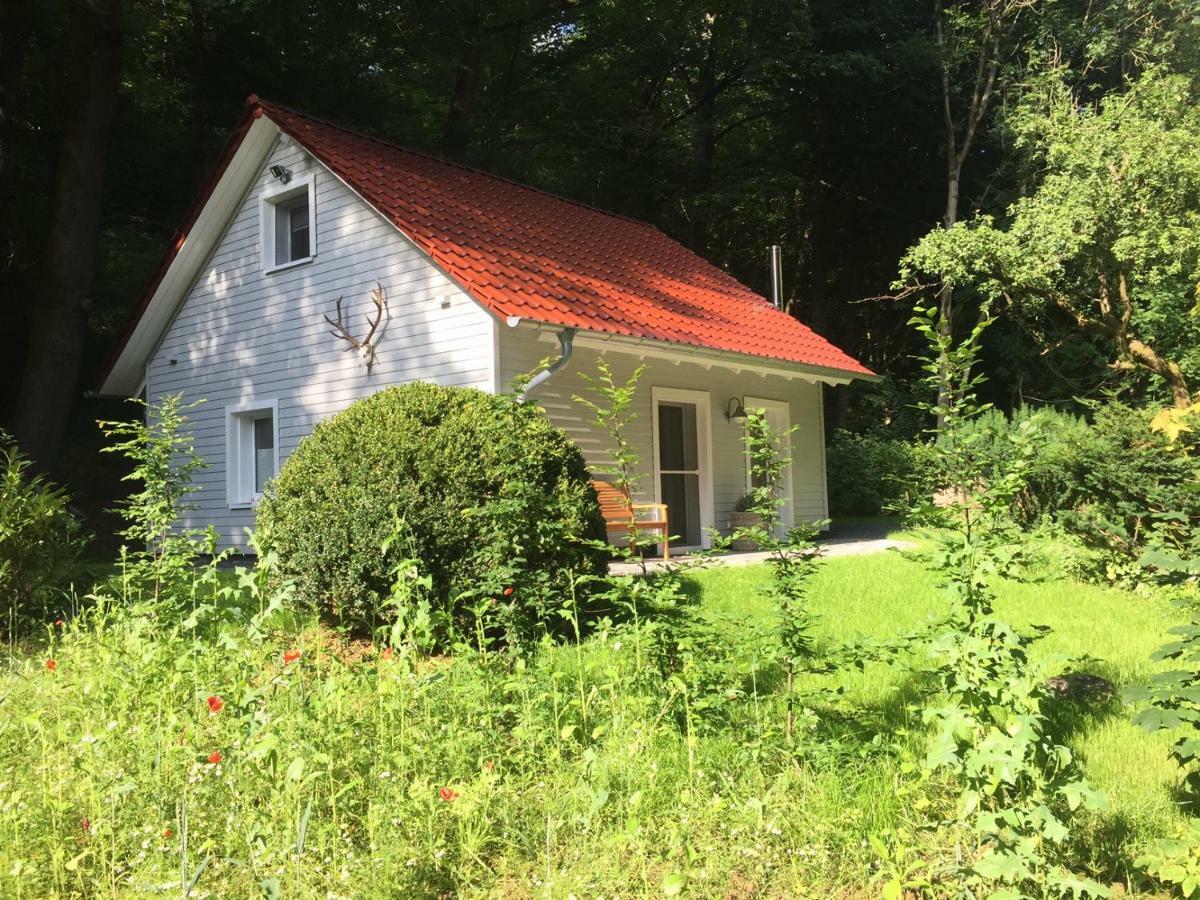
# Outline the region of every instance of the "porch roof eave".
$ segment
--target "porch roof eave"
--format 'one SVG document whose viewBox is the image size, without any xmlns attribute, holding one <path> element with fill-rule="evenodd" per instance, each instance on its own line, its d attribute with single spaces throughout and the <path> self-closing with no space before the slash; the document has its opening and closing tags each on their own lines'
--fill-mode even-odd
<svg viewBox="0 0 1200 900">
<path fill-rule="evenodd" d="M 881 376 L 776 359 L 714 348 L 584 329 L 580 329 L 573 340 L 578 347 L 626 353 L 644 358 L 659 358 L 674 362 L 687 362 L 709 368 L 716 366 L 737 371 L 742 370 L 833 385 L 845 385 L 855 380 L 878 381 Z M 555 342 L 562 325 L 522 318 L 516 321 L 509 320 L 507 324 L 512 327 L 538 331 L 540 341 Z"/>
</svg>

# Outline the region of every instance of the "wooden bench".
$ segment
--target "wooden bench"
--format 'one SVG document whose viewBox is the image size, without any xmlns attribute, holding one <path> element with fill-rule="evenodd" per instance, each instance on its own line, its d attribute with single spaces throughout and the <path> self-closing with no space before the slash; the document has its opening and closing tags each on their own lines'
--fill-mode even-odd
<svg viewBox="0 0 1200 900">
<path fill-rule="evenodd" d="M 593 480 L 591 484 L 597 495 L 611 544 L 613 533 L 628 533 L 635 522 L 639 530 L 658 531 L 661 535 L 662 554 L 663 559 L 669 559 L 669 530 L 667 508 L 663 503 L 632 503 L 629 496 L 620 488 L 609 482 Z"/>
</svg>

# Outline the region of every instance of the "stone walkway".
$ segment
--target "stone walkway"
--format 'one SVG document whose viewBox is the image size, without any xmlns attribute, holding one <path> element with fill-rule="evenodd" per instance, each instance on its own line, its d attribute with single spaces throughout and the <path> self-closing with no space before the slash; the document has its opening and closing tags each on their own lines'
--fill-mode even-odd
<svg viewBox="0 0 1200 900">
<path fill-rule="evenodd" d="M 911 549 L 916 545 L 911 542 L 864 534 L 860 536 L 839 536 L 822 539 L 817 542 L 825 558 L 871 554 L 893 549 Z M 767 559 L 769 554 L 762 552 L 727 553 L 714 558 L 714 565 L 737 567 L 760 563 Z M 617 575 L 636 574 L 641 570 L 636 563 L 615 562 L 610 565 L 610 572 Z M 647 568 L 651 570 L 661 568 L 665 563 L 660 558 L 646 561 Z M 672 557 L 672 562 L 685 562 L 692 558 L 686 555 Z"/>
</svg>

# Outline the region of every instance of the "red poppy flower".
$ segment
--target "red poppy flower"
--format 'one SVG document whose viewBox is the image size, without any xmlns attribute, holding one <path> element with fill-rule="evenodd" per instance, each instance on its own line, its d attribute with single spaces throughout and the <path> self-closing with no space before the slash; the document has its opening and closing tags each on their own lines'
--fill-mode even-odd
<svg viewBox="0 0 1200 900">
<path fill-rule="evenodd" d="M 214 695 L 207 698 L 207 704 L 210 712 L 214 714 L 218 713 L 223 709 L 224 703 L 223 699 L 219 696 Z"/>
<path fill-rule="evenodd" d="M 206 760 L 211 764 L 218 764 L 222 762 L 223 758 L 220 750 L 213 751 Z"/>
<path fill-rule="evenodd" d="M 447 802 L 451 802 L 459 796 L 458 792 L 449 787 L 444 787 L 439 790 L 439 796 L 442 801 Z"/>
<path fill-rule="evenodd" d="M 54 626 L 60 628 L 64 626 L 64 622 L 61 618 L 54 621 Z"/>
<path fill-rule="evenodd" d="M 504 589 L 503 594 L 506 597 L 511 597 L 514 592 L 514 588 L 510 586 Z"/>
<path fill-rule="evenodd" d="M 386 660 L 391 660 L 393 653 L 393 648 L 389 646 L 384 648 L 381 654 L 381 657 Z"/>
<path fill-rule="evenodd" d="M 56 660 L 52 659 L 47 659 L 45 662 L 45 667 L 48 671 L 52 671 L 56 670 L 57 666 Z"/>
<path fill-rule="evenodd" d="M 283 653 L 283 660 L 287 665 L 301 658 L 302 652 L 298 649 L 291 649 Z"/>
<path fill-rule="evenodd" d="M 174 833 L 172 829 L 169 827 L 164 829 L 163 834 L 164 839 L 168 839 L 172 838 Z"/>
</svg>

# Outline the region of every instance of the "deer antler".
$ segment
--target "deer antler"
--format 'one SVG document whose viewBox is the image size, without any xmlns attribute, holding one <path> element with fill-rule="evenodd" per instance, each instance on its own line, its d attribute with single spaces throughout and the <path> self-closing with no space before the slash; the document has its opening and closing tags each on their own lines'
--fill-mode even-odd
<svg viewBox="0 0 1200 900">
<path fill-rule="evenodd" d="M 386 307 L 386 296 L 381 284 L 378 281 L 371 295 L 375 310 L 374 318 L 368 317 L 369 330 L 365 338 L 361 340 L 354 337 L 344 322 L 342 308 L 344 297 L 339 297 L 336 302 L 337 315 L 336 320 L 325 315 L 324 319 L 332 328 L 331 333 L 336 337 L 347 342 L 346 351 L 358 350 L 366 363 L 369 372 L 375 357 L 373 339 L 382 321 Z"/>
</svg>

